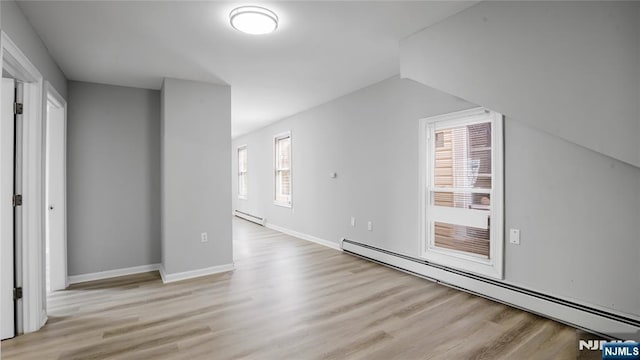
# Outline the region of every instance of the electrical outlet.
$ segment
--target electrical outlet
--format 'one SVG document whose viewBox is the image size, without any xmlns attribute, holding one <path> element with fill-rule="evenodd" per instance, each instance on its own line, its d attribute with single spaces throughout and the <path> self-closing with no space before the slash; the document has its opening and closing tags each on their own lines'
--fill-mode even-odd
<svg viewBox="0 0 640 360">
<path fill-rule="evenodd" d="M 202 234 L 201 232 L 201 242 L 208 242 L 208 237 L 207 232 L 203 232 Z"/>
<path fill-rule="evenodd" d="M 510 243 L 516 245 L 520 245 L 520 230 L 518 229 L 510 229 L 509 234 L 509 239 Z"/>
<path fill-rule="evenodd" d="M 355 227 L 356 223 L 356 218 L 352 216 L 351 219 L 351 226 L 354 227 Z"/>
<path fill-rule="evenodd" d="M 372 231 L 373 227 L 372 229 L 372 221 L 368 221 L 367 225 L 367 229 L 368 231 Z"/>
</svg>

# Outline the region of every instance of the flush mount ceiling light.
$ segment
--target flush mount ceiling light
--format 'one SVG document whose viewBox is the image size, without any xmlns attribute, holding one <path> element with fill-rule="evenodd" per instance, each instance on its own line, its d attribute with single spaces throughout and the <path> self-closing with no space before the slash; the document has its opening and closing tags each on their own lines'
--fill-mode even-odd
<svg viewBox="0 0 640 360">
<path fill-rule="evenodd" d="M 270 33 L 276 30 L 278 26 L 278 18 L 276 14 L 268 9 L 256 6 L 243 6 L 233 9 L 229 15 L 231 26 L 237 30 L 248 34 L 257 35 Z"/>
</svg>

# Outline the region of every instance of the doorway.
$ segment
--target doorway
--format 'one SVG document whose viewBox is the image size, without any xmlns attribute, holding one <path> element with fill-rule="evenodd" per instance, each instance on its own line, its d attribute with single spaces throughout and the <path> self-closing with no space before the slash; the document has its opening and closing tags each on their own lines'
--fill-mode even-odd
<svg viewBox="0 0 640 360">
<path fill-rule="evenodd" d="M 45 119 L 45 202 L 46 206 L 45 219 L 45 271 L 46 293 L 67 288 L 66 236 L 66 122 L 66 102 L 48 82 L 46 88 L 47 103 Z"/>
<path fill-rule="evenodd" d="M 44 83 L 42 75 L 10 38 L 5 33 L 0 31 L 0 61 L 2 65 L 3 85 L 0 92 L 3 103 L 0 108 L 3 118 L 11 119 L 2 121 L 0 127 L 0 157 L 2 170 L 0 192 L 0 231 L 2 235 L 0 251 L 0 266 L 1 274 L 0 293 L 1 302 L 0 320 L 3 338 L 12 336 L 36 331 L 42 327 L 46 321 L 46 297 L 44 275 L 45 270 L 44 231 L 44 222 L 46 207 L 44 200 L 44 134 L 43 112 L 45 108 L 43 100 Z M 14 121 L 13 131 L 7 127 Z M 9 87 L 13 80 L 13 92 Z M 13 105 L 17 102 L 23 105 Z"/>
</svg>

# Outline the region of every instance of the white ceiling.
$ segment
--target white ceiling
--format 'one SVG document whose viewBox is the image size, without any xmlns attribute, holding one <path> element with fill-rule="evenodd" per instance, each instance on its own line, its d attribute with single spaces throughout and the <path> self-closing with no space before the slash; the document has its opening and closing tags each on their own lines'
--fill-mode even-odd
<svg viewBox="0 0 640 360">
<path fill-rule="evenodd" d="M 85 1 L 21 1 L 19 5 L 40 36 L 67 77 L 72 80 L 154 89 L 160 89 L 163 77 L 169 77 L 229 84 L 232 90 L 232 134 L 236 136 L 320 104 L 399 73 L 398 41 L 475 3 L 458 1 L 367 1 L 345 2 L 321 1 L 265 2 L 128 1 L 122 2 Z M 260 5 L 275 11 L 281 20 L 278 30 L 270 35 L 254 36 L 242 34 L 229 26 L 228 13 L 238 5 Z"/>
</svg>

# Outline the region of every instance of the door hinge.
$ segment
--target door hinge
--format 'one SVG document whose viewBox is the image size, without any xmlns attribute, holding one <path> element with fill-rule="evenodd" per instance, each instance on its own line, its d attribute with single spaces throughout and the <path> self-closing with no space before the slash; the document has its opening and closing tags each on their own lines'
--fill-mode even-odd
<svg viewBox="0 0 640 360">
<path fill-rule="evenodd" d="M 23 291 L 22 287 L 18 287 L 13 289 L 13 299 L 15 300 L 22 299 L 23 297 Z"/>
<path fill-rule="evenodd" d="M 14 207 L 19 206 L 21 206 L 23 202 L 22 195 L 18 194 L 17 194 L 13 196 L 13 205 Z"/>
<path fill-rule="evenodd" d="M 23 104 L 21 103 L 14 103 L 14 113 L 15 115 L 19 115 L 23 114 Z"/>
</svg>

